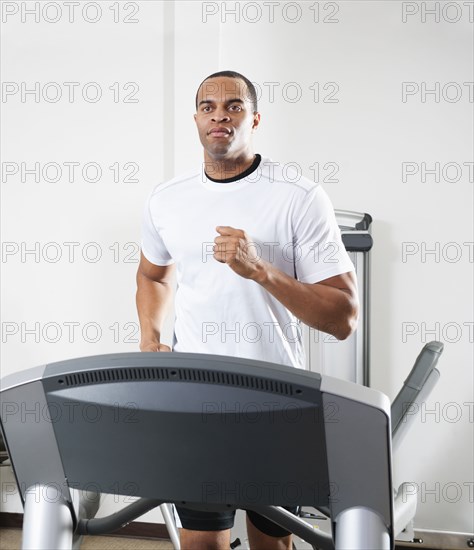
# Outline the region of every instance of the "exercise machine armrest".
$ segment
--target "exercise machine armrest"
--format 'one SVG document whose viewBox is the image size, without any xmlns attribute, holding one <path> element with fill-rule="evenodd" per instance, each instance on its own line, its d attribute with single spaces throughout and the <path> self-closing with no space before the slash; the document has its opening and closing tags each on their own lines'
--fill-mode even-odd
<svg viewBox="0 0 474 550">
<path fill-rule="evenodd" d="M 413 417 L 419 408 L 416 405 L 427 397 L 438 380 L 439 376 L 439 371 L 435 368 L 440 356 L 443 351 L 443 344 L 436 341 L 432 341 L 424 346 L 417 358 L 415 363 L 391 407 L 392 438 L 394 451 L 399 444 L 402 434 L 406 433 L 408 426 L 408 419 Z"/>
</svg>

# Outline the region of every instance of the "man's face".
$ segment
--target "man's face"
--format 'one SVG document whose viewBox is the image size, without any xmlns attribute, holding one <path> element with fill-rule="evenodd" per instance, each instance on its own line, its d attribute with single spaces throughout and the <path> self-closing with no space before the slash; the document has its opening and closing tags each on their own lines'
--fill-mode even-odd
<svg viewBox="0 0 474 550">
<path fill-rule="evenodd" d="M 201 86 L 198 92 L 198 102 L 197 111 L 194 116 L 202 145 L 210 157 L 215 159 L 236 158 L 248 148 L 253 131 L 258 125 L 261 116 L 253 111 L 253 105 L 248 95 L 247 86 L 242 80 L 228 77 L 217 77 L 205 81 Z"/>
</svg>

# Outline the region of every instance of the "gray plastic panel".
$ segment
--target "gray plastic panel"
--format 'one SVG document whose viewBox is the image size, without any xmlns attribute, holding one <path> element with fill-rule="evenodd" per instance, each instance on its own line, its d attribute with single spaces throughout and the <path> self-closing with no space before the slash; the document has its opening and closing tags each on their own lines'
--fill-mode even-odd
<svg viewBox="0 0 474 550">
<path fill-rule="evenodd" d="M 242 376 L 265 377 L 270 374 L 273 378 L 278 372 L 278 378 L 280 382 L 297 384 L 302 382 L 315 389 L 319 389 L 321 378 L 318 373 L 313 373 L 283 365 L 268 362 L 249 359 L 217 355 L 175 352 L 133 352 L 129 353 L 109 354 L 72 359 L 47 365 L 44 370 L 44 381 L 46 385 L 48 378 L 70 373 L 79 373 L 90 370 L 111 369 L 131 369 L 152 367 L 173 369 L 174 367 L 187 368 L 196 371 L 205 371 L 211 369 L 221 368 L 230 373 L 235 373 Z"/>
<path fill-rule="evenodd" d="M 2 377 L 0 383 L 0 391 L 5 391 L 5 390 L 38 380 L 42 379 L 44 373 L 45 367 L 44 365 L 16 372 L 6 376 Z"/>
<path fill-rule="evenodd" d="M 373 246 L 373 239 L 371 235 L 367 233 L 341 233 L 342 240 L 345 247 L 348 252 L 367 252 L 371 250 Z"/>
<path fill-rule="evenodd" d="M 23 503 L 25 498 L 25 493 L 28 488 L 38 483 L 47 484 L 49 493 L 46 498 L 52 499 L 57 498 L 61 495 L 69 502 L 70 496 L 50 416 L 41 380 L 28 384 L 23 384 L 1 392 L 0 397 L 1 419 L 1 425 L 5 438 L 9 455 L 11 459 Z"/>
<path fill-rule="evenodd" d="M 339 226 L 343 229 L 370 231 L 371 230 L 372 218 L 369 214 L 365 213 L 350 211 L 345 210 L 335 209 L 335 213 Z"/>
<path fill-rule="evenodd" d="M 390 416 L 390 402 L 387 396 L 380 391 L 362 386 L 351 382 L 330 376 L 322 376 L 320 390 L 325 393 L 329 393 L 355 401 L 379 409 L 389 418 Z"/>
<path fill-rule="evenodd" d="M 326 439 L 329 473 L 332 486 L 330 507 L 332 518 L 336 518 L 344 509 L 356 507 L 365 507 L 374 511 L 381 515 L 386 526 L 391 528 L 393 521 L 393 507 L 391 461 L 390 416 L 384 410 L 368 407 L 360 402 L 331 393 L 325 393 L 323 389 L 323 404 L 326 415 Z"/>
<path fill-rule="evenodd" d="M 329 487 L 324 439 L 324 425 L 319 388 L 321 376 L 285 366 L 213 355 L 176 353 L 132 353 L 81 359 L 46 367 L 44 384 L 50 408 L 55 411 L 56 420 L 53 424 L 67 477 L 74 487 L 94 489 L 106 493 L 114 493 L 162 499 L 169 502 L 225 503 L 238 505 L 244 503 L 289 505 L 327 503 Z M 298 469 L 294 469 L 294 450 L 303 440 L 305 449 L 298 458 Z"/>
</svg>

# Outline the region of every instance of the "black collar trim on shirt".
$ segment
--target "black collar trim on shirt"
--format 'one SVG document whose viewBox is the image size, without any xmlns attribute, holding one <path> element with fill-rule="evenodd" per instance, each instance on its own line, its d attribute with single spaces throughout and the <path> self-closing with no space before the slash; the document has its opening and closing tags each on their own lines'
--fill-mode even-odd
<svg viewBox="0 0 474 550">
<path fill-rule="evenodd" d="M 257 169 L 261 161 L 261 155 L 257 153 L 253 162 L 252 165 L 243 172 L 231 178 L 223 179 L 217 179 L 211 178 L 206 172 L 205 174 L 208 179 L 214 182 L 221 183 L 228 183 L 236 181 L 245 178 Z"/>
</svg>

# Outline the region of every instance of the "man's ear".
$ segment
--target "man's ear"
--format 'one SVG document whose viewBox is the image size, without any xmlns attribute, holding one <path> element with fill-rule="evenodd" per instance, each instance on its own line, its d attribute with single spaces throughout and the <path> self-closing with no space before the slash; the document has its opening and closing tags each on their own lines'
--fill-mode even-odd
<svg viewBox="0 0 474 550">
<path fill-rule="evenodd" d="M 258 125 L 259 125 L 261 117 L 260 113 L 256 112 L 255 114 L 254 112 L 254 118 L 253 122 L 252 127 L 253 130 L 257 129 Z"/>
</svg>

